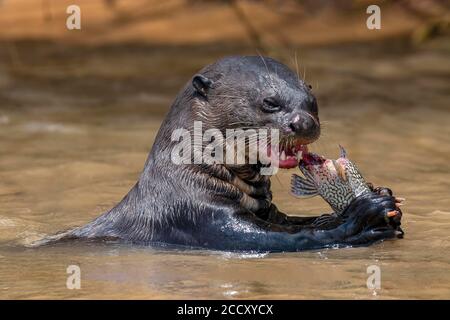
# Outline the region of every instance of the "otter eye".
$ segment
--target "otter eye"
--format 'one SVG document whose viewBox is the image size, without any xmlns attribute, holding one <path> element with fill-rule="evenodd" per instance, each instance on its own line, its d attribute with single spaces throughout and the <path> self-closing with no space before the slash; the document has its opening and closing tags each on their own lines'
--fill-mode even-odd
<svg viewBox="0 0 450 320">
<path fill-rule="evenodd" d="M 265 98 L 263 101 L 262 107 L 262 111 L 271 113 L 280 111 L 282 108 L 281 104 L 277 102 L 274 98 Z"/>
</svg>

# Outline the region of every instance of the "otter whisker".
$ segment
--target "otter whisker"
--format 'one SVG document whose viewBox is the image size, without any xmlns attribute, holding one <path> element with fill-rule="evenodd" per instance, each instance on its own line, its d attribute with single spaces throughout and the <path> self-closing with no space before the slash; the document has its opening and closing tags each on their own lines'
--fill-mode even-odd
<svg viewBox="0 0 450 320">
<path fill-rule="evenodd" d="M 294 56 L 295 60 L 296 70 L 298 82 L 299 85 L 301 85 L 300 77 L 299 73 L 299 69 L 297 57 L 297 51 L 295 51 L 295 58 Z"/>
<path fill-rule="evenodd" d="M 303 69 L 303 81 L 306 82 L 306 67 L 304 64 Z"/>
<path fill-rule="evenodd" d="M 257 51 L 257 52 L 263 63 L 266 69 L 267 74 L 270 80 L 270 82 L 269 83 L 273 90 L 278 94 L 279 94 L 278 89 L 277 91 L 273 83 L 273 80 L 267 65 L 265 61 L 263 56 L 260 54 L 258 50 Z"/>
</svg>

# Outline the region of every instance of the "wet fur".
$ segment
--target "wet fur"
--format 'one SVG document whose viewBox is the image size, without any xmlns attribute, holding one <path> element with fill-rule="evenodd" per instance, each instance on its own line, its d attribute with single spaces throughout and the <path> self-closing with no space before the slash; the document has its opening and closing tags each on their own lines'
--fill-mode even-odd
<svg viewBox="0 0 450 320">
<path fill-rule="evenodd" d="M 396 226 L 387 225 L 383 217 L 386 211 L 396 209 L 393 197 L 374 194 L 355 200 L 341 216 L 325 215 L 318 217 L 290 217 L 278 211 L 272 200 L 269 177 L 259 175 L 260 165 L 227 166 L 223 165 L 176 165 L 171 162 L 170 155 L 174 143 L 170 139 L 172 131 L 177 128 L 192 129 L 194 120 L 202 120 L 204 124 L 203 130 L 210 128 L 224 129 L 231 127 L 273 127 L 284 129 L 289 125 L 287 116 L 276 114 L 267 115 L 260 112 L 258 104 L 266 93 L 275 94 L 292 106 L 292 111 L 301 110 L 313 114 L 314 110 L 309 109 L 314 98 L 308 87 L 287 67 L 272 59 L 259 57 L 228 57 L 202 69 L 199 73 L 211 80 L 212 88 L 201 93 L 189 82 L 180 92 L 162 124 L 138 181 L 124 198 L 113 208 L 85 226 L 47 238 L 40 243 L 77 239 L 89 240 L 112 239 L 142 244 L 163 243 L 193 247 L 227 250 L 293 251 L 341 245 L 356 245 L 367 244 L 386 238 L 393 237 Z M 316 132 L 303 132 L 300 138 L 315 139 Z"/>
</svg>

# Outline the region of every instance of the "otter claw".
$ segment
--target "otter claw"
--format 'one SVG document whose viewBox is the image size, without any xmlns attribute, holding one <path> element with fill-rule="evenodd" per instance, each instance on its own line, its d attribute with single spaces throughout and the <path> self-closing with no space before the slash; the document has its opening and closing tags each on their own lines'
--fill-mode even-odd
<svg viewBox="0 0 450 320">
<path fill-rule="evenodd" d="M 399 212 L 395 210 L 387 212 L 386 216 L 389 218 L 396 216 Z"/>
<path fill-rule="evenodd" d="M 395 206 L 398 208 L 404 204 L 402 203 L 397 202 L 396 201 Z"/>
<path fill-rule="evenodd" d="M 385 218 L 386 223 L 390 224 L 388 223 L 390 222 L 389 219 L 393 217 L 394 217 L 398 214 L 400 213 L 396 210 L 391 211 L 387 212 L 384 218 Z"/>
<path fill-rule="evenodd" d="M 395 201 L 399 203 L 404 201 L 407 199 L 399 197 L 395 197 Z"/>
</svg>

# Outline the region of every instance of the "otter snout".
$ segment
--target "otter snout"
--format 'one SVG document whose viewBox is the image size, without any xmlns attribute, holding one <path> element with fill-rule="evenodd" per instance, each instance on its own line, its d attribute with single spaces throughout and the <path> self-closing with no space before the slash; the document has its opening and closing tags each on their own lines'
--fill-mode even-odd
<svg viewBox="0 0 450 320">
<path fill-rule="evenodd" d="M 289 124 L 289 127 L 295 135 L 306 140 L 307 144 L 308 143 L 312 142 L 318 138 L 320 134 L 320 125 L 318 120 L 311 114 L 305 111 L 301 111 L 293 115 Z"/>
</svg>

